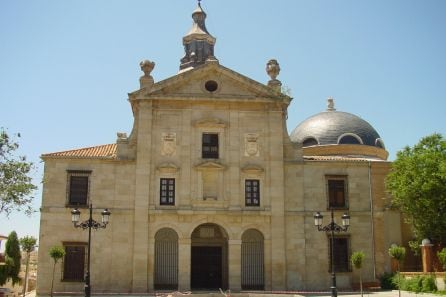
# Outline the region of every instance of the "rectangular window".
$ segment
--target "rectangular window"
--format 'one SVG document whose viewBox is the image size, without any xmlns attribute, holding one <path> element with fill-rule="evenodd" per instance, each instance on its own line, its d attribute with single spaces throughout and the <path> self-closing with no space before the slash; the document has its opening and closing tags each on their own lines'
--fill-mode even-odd
<svg viewBox="0 0 446 297">
<path fill-rule="evenodd" d="M 175 205 L 175 179 L 173 178 L 161 178 L 160 181 L 160 205 Z"/>
<path fill-rule="evenodd" d="M 329 209 L 335 208 L 333 209 L 348 208 L 347 199 L 347 178 L 340 176 L 336 177 L 330 176 L 327 179 L 328 204 Z"/>
<path fill-rule="evenodd" d="M 203 133 L 202 138 L 202 158 L 207 158 L 218 159 L 219 157 L 219 149 L 218 134 L 214 133 Z"/>
<path fill-rule="evenodd" d="M 89 183 L 91 171 L 68 171 L 68 188 L 67 192 L 68 198 L 68 205 L 72 205 L 79 206 L 86 205 L 88 204 L 89 190 Z"/>
<path fill-rule="evenodd" d="M 246 180 L 245 181 L 245 205 L 248 206 L 260 206 L 260 180 L 248 179 Z"/>
<path fill-rule="evenodd" d="M 349 258 L 349 237 L 334 237 L 334 250 L 333 252 L 334 256 L 334 260 L 335 272 L 347 272 L 351 271 L 351 268 Z M 331 260 L 332 262 L 331 251 L 331 237 L 328 237 L 329 243 L 329 251 L 330 263 L 329 272 L 332 272 L 332 265 Z"/>
<path fill-rule="evenodd" d="M 64 260 L 63 265 L 63 281 L 75 281 L 82 282 L 84 281 L 85 267 L 86 244 L 82 243 L 74 243 L 72 244 L 64 244 L 65 252 Z"/>
</svg>

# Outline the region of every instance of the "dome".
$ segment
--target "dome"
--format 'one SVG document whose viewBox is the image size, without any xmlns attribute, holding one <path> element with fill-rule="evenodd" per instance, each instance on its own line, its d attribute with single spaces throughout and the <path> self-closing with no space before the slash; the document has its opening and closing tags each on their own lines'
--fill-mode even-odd
<svg viewBox="0 0 446 297">
<path fill-rule="evenodd" d="M 355 115 L 345 112 L 336 111 L 334 107 L 333 99 L 329 98 L 327 111 L 322 112 L 310 117 L 297 126 L 290 135 L 291 141 L 300 143 L 305 147 L 339 144 L 362 145 L 372 146 L 384 149 L 384 144 L 376 130 L 366 121 Z"/>
</svg>

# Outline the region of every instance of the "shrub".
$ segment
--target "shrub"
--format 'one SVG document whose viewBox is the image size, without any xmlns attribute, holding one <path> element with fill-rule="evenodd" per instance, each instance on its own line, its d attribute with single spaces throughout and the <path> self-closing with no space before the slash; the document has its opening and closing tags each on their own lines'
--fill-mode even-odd
<svg viewBox="0 0 446 297">
<path fill-rule="evenodd" d="M 437 292 L 437 287 L 435 282 L 435 278 L 432 276 L 416 276 L 408 278 L 403 277 L 399 278 L 397 274 L 394 274 L 391 279 L 392 284 L 397 288 L 400 283 L 400 287 L 399 289 L 412 292 L 419 293 L 421 292 L 426 293 Z"/>
<path fill-rule="evenodd" d="M 424 292 L 433 292 L 437 291 L 437 287 L 436 285 L 435 278 L 432 276 L 423 276 L 422 279 L 422 287 L 421 291 Z"/>
<path fill-rule="evenodd" d="M 380 284 L 381 288 L 384 290 L 390 290 L 397 289 L 397 287 L 393 282 L 393 278 L 395 275 L 395 273 L 388 273 L 386 272 L 379 276 Z"/>
</svg>

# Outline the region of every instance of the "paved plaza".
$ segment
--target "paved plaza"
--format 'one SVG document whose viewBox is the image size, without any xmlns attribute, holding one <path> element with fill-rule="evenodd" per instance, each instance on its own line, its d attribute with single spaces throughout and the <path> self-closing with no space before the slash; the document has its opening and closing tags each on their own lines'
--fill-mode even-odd
<svg viewBox="0 0 446 297">
<path fill-rule="evenodd" d="M 325 291 L 327 292 L 291 292 L 269 293 L 258 292 L 246 293 L 248 292 L 224 294 L 217 292 L 186 292 L 188 293 L 180 292 L 160 292 L 144 294 L 92 294 L 92 296 L 105 297 L 125 297 L 123 296 L 142 297 L 154 296 L 163 297 L 178 297 L 182 296 L 205 297 L 231 297 L 229 296 L 238 297 L 298 297 L 302 296 L 306 297 L 331 296 L 331 292 Z M 363 294 L 364 297 L 399 297 L 399 293 L 398 290 L 390 290 L 388 291 L 365 291 Z M 401 297 L 437 297 L 442 295 L 438 295 L 426 293 L 416 293 L 404 291 L 401 291 Z M 340 291 L 337 296 L 361 297 L 360 292 L 344 292 Z M 54 296 L 62 296 L 66 297 L 71 296 L 77 296 L 75 297 L 83 296 L 83 291 L 72 295 L 67 294 L 59 295 L 55 292 Z M 35 291 L 27 293 L 26 297 L 36 297 Z"/>
</svg>

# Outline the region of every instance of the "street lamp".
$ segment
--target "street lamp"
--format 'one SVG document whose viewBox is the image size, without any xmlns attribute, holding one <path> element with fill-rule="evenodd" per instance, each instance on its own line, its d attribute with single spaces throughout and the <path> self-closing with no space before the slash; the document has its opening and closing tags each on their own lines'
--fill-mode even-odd
<svg viewBox="0 0 446 297">
<path fill-rule="evenodd" d="M 89 206 L 89 219 L 82 222 L 79 222 L 81 212 L 76 208 L 71 211 L 73 225 L 76 228 L 88 229 L 88 247 L 87 264 L 87 268 L 85 276 L 85 297 L 90 297 L 91 293 L 90 278 L 90 264 L 91 230 L 92 228 L 96 230 L 102 228 L 106 228 L 107 224 L 108 224 L 111 213 L 108 209 L 104 209 L 101 213 L 102 217 L 102 222 L 98 222 L 92 219 L 92 215 L 93 207 L 91 203 Z"/>
<path fill-rule="evenodd" d="M 314 223 L 318 230 L 318 231 L 331 232 L 331 260 L 332 282 L 331 290 L 332 292 L 332 297 L 337 297 L 336 278 L 335 270 L 334 255 L 334 232 L 346 232 L 350 224 L 350 216 L 345 213 L 342 216 L 342 226 L 338 225 L 334 221 L 333 209 L 331 209 L 331 222 L 327 225 L 322 227 L 323 215 L 318 212 L 314 215 Z"/>
</svg>

